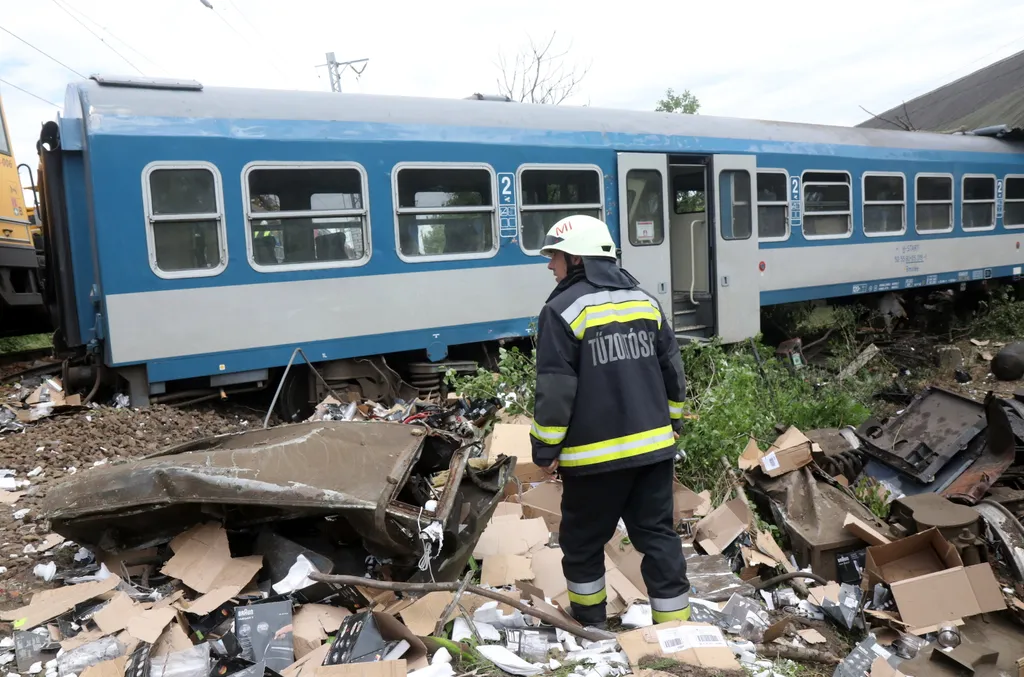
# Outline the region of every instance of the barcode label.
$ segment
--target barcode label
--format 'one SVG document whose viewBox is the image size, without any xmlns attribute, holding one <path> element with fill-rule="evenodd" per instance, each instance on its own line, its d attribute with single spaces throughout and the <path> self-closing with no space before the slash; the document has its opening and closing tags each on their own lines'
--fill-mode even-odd
<svg viewBox="0 0 1024 677">
<path fill-rule="evenodd" d="M 766 455 L 760 460 L 765 471 L 772 471 L 778 469 L 780 465 L 775 451 Z"/>
<path fill-rule="evenodd" d="M 713 634 L 698 634 L 697 639 L 700 644 L 704 646 L 717 644 L 721 639 Z"/>
<path fill-rule="evenodd" d="M 664 641 L 664 647 L 671 649 L 682 647 L 684 644 L 683 640 L 678 638 L 669 638 Z"/>
<path fill-rule="evenodd" d="M 728 647 L 719 629 L 709 626 L 683 626 L 659 630 L 656 634 L 663 654 L 673 653 L 693 648 L 718 647 Z"/>
</svg>

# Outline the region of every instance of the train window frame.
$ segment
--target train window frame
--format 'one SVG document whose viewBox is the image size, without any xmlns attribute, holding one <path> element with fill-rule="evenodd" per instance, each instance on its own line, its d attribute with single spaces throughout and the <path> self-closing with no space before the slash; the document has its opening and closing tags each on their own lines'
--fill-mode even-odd
<svg viewBox="0 0 1024 677">
<path fill-rule="evenodd" d="M 490 259 L 497 255 L 501 243 L 498 225 L 498 192 L 496 171 L 490 163 L 476 162 L 399 162 L 391 168 L 391 184 L 393 204 L 395 250 L 400 260 L 406 263 L 423 263 Z M 460 211 L 486 211 L 482 208 L 471 210 L 464 208 L 400 208 L 399 176 L 402 169 L 428 169 L 440 170 L 469 169 L 486 170 L 490 176 L 491 198 L 490 212 L 491 218 L 492 246 L 489 251 L 453 254 L 427 255 L 410 257 L 402 253 L 400 235 L 400 216 L 404 214 L 456 213 Z"/>
<path fill-rule="evenodd" d="M 833 240 L 848 239 L 852 237 L 854 230 L 853 190 L 852 173 L 846 170 L 811 168 L 801 171 L 800 178 L 801 184 L 800 188 L 801 206 L 801 233 L 804 240 Z M 844 174 L 848 180 L 845 184 L 848 190 L 848 199 L 849 209 L 845 211 L 812 213 L 807 210 L 807 188 L 809 184 L 806 180 L 806 175 L 818 173 Z M 848 230 L 844 233 L 838 234 L 812 235 L 808 234 L 805 228 L 808 215 L 816 216 L 841 215 L 846 214 L 848 218 Z M 809 185 L 844 185 L 818 182 L 813 182 Z"/>
<path fill-rule="evenodd" d="M 158 278 L 171 280 L 214 277 L 224 272 L 228 265 L 229 259 L 222 176 L 217 165 L 207 161 L 189 161 L 153 161 L 144 166 L 141 173 L 142 192 L 147 246 L 147 256 L 151 270 Z M 157 264 L 154 223 L 162 221 L 168 222 L 181 220 L 192 221 L 215 220 L 217 224 L 218 248 L 220 255 L 220 263 L 215 267 L 204 269 L 190 269 L 171 271 L 161 269 Z M 209 171 L 213 175 L 215 198 L 217 211 L 198 214 L 154 214 L 150 178 L 153 172 L 161 170 L 189 170 L 196 169 Z"/>
<path fill-rule="evenodd" d="M 277 161 L 257 160 L 246 163 L 241 172 L 241 189 L 247 260 L 252 269 L 261 273 L 268 273 L 362 267 L 368 263 L 372 255 L 372 234 L 369 201 L 367 172 L 361 164 L 349 161 Z M 357 259 L 270 265 L 263 265 L 256 262 L 253 248 L 252 233 L 252 219 L 266 213 L 252 212 L 249 190 L 249 176 L 254 170 L 288 170 L 297 169 L 354 169 L 359 173 L 362 202 L 362 209 L 326 210 L 317 213 L 312 210 L 294 210 L 281 213 L 292 216 L 309 213 L 324 217 L 361 216 L 363 235 L 363 256 Z"/>
<path fill-rule="evenodd" d="M 997 216 L 998 190 L 998 177 L 994 174 L 966 173 L 961 175 L 960 212 L 960 231 L 966 233 L 989 232 L 995 230 L 999 220 Z M 966 228 L 964 222 L 964 208 L 966 204 L 983 204 L 992 203 L 992 224 L 987 226 L 976 228 Z M 965 200 L 966 192 L 965 188 L 966 180 L 970 178 L 992 179 L 993 197 L 991 200 Z"/>
<path fill-rule="evenodd" d="M 924 172 L 915 174 L 914 179 L 914 209 L 915 233 L 924 236 L 947 234 L 955 231 L 956 221 L 955 205 L 956 203 L 955 178 L 952 173 L 938 173 Z M 922 203 L 919 197 L 919 182 L 920 178 L 941 178 L 948 179 L 950 184 L 950 200 L 927 200 L 922 204 L 948 204 L 950 208 L 950 226 L 945 229 L 927 230 L 921 231 L 918 226 L 917 206 Z"/>
<path fill-rule="evenodd" d="M 523 245 L 523 211 L 564 211 L 568 208 L 587 209 L 596 209 L 599 213 L 599 219 L 604 220 L 606 212 L 605 203 L 605 182 L 603 169 L 597 165 L 586 163 L 575 164 L 571 163 L 523 163 L 516 170 L 516 196 L 517 236 L 520 248 L 527 256 L 541 256 L 540 249 L 530 250 Z M 522 178 L 523 172 L 532 171 L 592 171 L 597 174 L 600 203 L 573 204 L 525 206 Z"/>
<path fill-rule="evenodd" d="M 861 224 L 863 234 L 867 237 L 873 238 L 896 237 L 906 235 L 908 228 L 908 188 L 906 176 L 903 172 L 881 171 L 864 171 L 861 176 Z M 881 232 L 871 232 L 867 231 L 866 212 L 867 205 L 898 205 L 902 206 L 903 225 L 901 231 Z M 866 182 L 869 177 L 898 177 L 902 180 L 903 192 L 903 201 L 889 201 L 867 200 Z"/>
<path fill-rule="evenodd" d="M 1017 230 L 1024 229 L 1024 222 L 1013 224 L 1007 223 L 1007 211 L 1006 207 L 1007 203 L 1024 204 L 1024 198 L 1012 199 L 1008 198 L 1009 190 L 1009 182 L 1011 179 L 1024 181 L 1024 174 L 1006 174 L 1003 179 L 1003 227 L 1008 230 Z"/>
<path fill-rule="evenodd" d="M 756 183 L 756 175 L 755 178 L 755 188 L 754 192 L 755 200 L 755 208 L 762 206 L 783 206 L 785 209 L 785 221 L 786 231 L 784 236 L 774 237 L 758 237 L 758 242 L 781 242 L 788 241 L 792 234 L 792 227 L 790 219 L 791 211 L 790 188 L 790 175 L 787 169 L 781 168 L 764 168 L 758 167 L 755 174 L 768 173 L 780 174 L 785 177 L 786 197 L 784 201 L 775 201 L 763 202 L 757 198 Z M 760 217 L 758 217 L 758 224 L 760 228 Z"/>
</svg>

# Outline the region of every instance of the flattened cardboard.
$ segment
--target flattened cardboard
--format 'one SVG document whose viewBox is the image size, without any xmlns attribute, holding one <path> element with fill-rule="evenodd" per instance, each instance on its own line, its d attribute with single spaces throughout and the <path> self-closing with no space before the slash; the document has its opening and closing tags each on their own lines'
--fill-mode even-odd
<svg viewBox="0 0 1024 677">
<path fill-rule="evenodd" d="M 12 622 L 14 629 L 31 629 L 72 609 L 78 604 L 88 601 L 114 589 L 120 584 L 121 580 L 118 576 L 112 575 L 103 580 L 65 586 L 36 593 L 29 605 L 14 609 L 0 611 L 0 620 Z"/>
<path fill-rule="evenodd" d="M 473 554 L 475 558 L 486 560 L 487 556 L 504 555 L 524 555 L 536 548 L 544 545 L 548 540 L 550 532 L 544 520 L 539 518 L 507 522 L 491 523 L 483 532 L 474 549 Z"/>
<path fill-rule="evenodd" d="M 549 477 L 544 471 L 533 463 L 529 432 L 530 434 L 531 424 L 516 424 L 496 423 L 488 441 L 488 459 L 495 462 L 500 455 L 516 457 L 515 474 L 523 483 L 543 482 Z"/>
<path fill-rule="evenodd" d="M 497 555 L 486 558 L 483 562 L 481 580 L 482 585 L 497 587 L 514 584 L 518 580 L 533 580 L 534 576 L 531 564 L 532 560 L 531 556 L 517 555 Z"/>
<path fill-rule="evenodd" d="M 126 629 L 131 636 L 150 644 L 156 643 L 172 620 L 176 619 L 176 611 L 171 608 L 165 607 L 161 608 L 144 610 L 128 619 Z"/>
<path fill-rule="evenodd" d="M 749 527 L 752 518 L 749 508 L 742 500 L 737 498 L 730 501 L 720 506 L 710 514 L 699 521 L 695 527 L 694 540 L 709 555 L 718 555 Z"/>
<path fill-rule="evenodd" d="M 86 668 L 79 677 L 124 677 L 128 656 L 124 655 L 117 658 L 99 663 Z"/>
<path fill-rule="evenodd" d="M 508 501 L 505 501 L 497 504 L 491 518 L 492 521 L 503 519 L 522 519 L 524 515 L 523 507 L 521 504 Z"/>
<path fill-rule="evenodd" d="M 640 659 L 648 656 L 667 657 L 683 663 L 709 668 L 740 670 L 740 666 L 734 657 L 732 651 L 725 642 L 720 630 L 709 624 L 673 621 L 617 635 L 619 643 L 634 668 L 638 667 Z M 699 637 L 702 630 L 712 645 L 683 648 L 679 650 L 673 650 L 682 647 L 687 647 L 688 643 L 681 637 L 673 637 L 670 631 L 682 628 L 684 633 L 691 633 Z"/>
<path fill-rule="evenodd" d="M 178 579 L 192 589 L 205 594 L 186 608 L 191 614 L 204 615 L 213 611 L 222 604 L 238 594 L 253 578 L 262 567 L 262 556 L 258 555 L 238 558 L 231 558 L 226 532 L 219 524 L 205 523 L 194 527 L 180 534 L 171 541 L 170 546 L 174 554 L 161 569 L 161 573 Z"/>
<path fill-rule="evenodd" d="M 293 646 L 296 659 L 303 657 L 323 644 L 330 634 L 339 627 L 344 618 L 351 613 L 344 608 L 318 604 L 309 604 L 301 606 L 295 614 L 293 620 Z"/>
<path fill-rule="evenodd" d="M 326 666 L 317 666 L 315 671 L 311 673 L 313 677 L 405 677 L 409 668 L 406 659 L 400 659 L 367 663 L 346 664 Z"/>
<path fill-rule="evenodd" d="M 770 533 L 766 531 L 759 531 L 755 539 L 755 544 L 760 552 L 770 557 L 783 567 L 786 572 L 795 572 L 795 568 Z"/>
<path fill-rule="evenodd" d="M 525 518 L 543 518 L 550 532 L 557 532 L 561 521 L 561 509 L 562 487 L 561 482 L 546 481 L 527 491 L 521 497 L 522 512 Z"/>
<path fill-rule="evenodd" d="M 431 635 L 438 620 L 452 600 L 454 596 L 451 592 L 432 592 L 414 601 L 412 605 L 400 612 L 401 617 L 407 627 L 417 636 L 427 636 Z"/>
<path fill-rule="evenodd" d="M 128 620 L 141 610 L 126 593 L 118 591 L 107 604 L 93 615 L 93 620 L 103 634 L 114 634 L 128 627 Z"/>
<path fill-rule="evenodd" d="M 331 644 L 328 643 L 321 646 L 308 653 L 281 672 L 281 677 L 313 677 L 317 668 L 322 665 L 330 650 Z"/>
<path fill-rule="evenodd" d="M 848 513 L 844 520 L 844 528 L 857 536 L 870 545 L 885 545 L 893 542 L 889 538 L 877 531 L 874 527 L 853 515 Z"/>
<path fill-rule="evenodd" d="M 163 656 L 192 648 L 193 644 L 189 639 L 187 633 L 176 619 L 168 627 L 154 645 L 151 655 L 155 657 Z"/>
<path fill-rule="evenodd" d="M 673 517 L 676 524 L 683 520 L 697 516 L 703 516 L 710 512 L 711 504 L 709 492 L 695 493 L 687 487 L 676 481 L 673 486 Z"/>
</svg>

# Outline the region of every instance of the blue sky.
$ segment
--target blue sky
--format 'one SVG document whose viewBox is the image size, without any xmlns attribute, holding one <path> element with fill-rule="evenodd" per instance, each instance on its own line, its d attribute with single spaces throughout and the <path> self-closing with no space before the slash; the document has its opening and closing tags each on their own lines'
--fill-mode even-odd
<svg viewBox="0 0 1024 677">
<path fill-rule="evenodd" d="M 498 53 L 514 54 L 531 35 L 540 40 L 557 31 L 556 47 L 569 50 L 567 62 L 590 67 L 575 98 L 566 103 L 633 109 L 652 109 L 667 87 L 692 90 L 702 101 L 701 114 L 847 125 L 867 118 L 860 106 L 877 113 L 1024 48 L 1024 4 L 1006 0 L 981 3 L 946 0 L 862 0 L 856 3 L 790 1 L 769 3 L 752 1 L 632 0 L 628 3 L 521 0 L 512 3 L 447 0 L 429 2 L 339 2 L 335 0 L 210 0 L 213 10 L 198 0 L 34 0 L 0 16 L 0 24 L 80 73 L 136 74 L 197 79 L 207 85 L 330 90 L 326 71 L 315 67 L 330 50 L 340 59 L 370 58 L 360 80 L 350 72 L 343 77 L 345 91 L 453 97 L 496 92 Z M 64 87 L 77 76 L 7 34 L 0 31 L 0 77 L 52 102 L 62 103 Z M 54 118 L 58 109 L 0 83 L 17 161 L 36 163 L 34 145 L 41 122 Z M 106 44 L 86 30 L 72 15 L 95 32 Z M 107 44 L 122 54 L 134 67 L 111 51 Z"/>
</svg>

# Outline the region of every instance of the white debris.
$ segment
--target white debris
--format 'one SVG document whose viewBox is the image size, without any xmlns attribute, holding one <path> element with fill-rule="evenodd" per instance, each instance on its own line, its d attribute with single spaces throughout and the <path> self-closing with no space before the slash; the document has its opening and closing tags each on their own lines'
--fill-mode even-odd
<svg viewBox="0 0 1024 677">
<path fill-rule="evenodd" d="M 478 645 L 475 650 L 507 673 L 524 677 L 529 677 L 544 672 L 544 667 L 526 661 L 504 647 L 496 645 Z"/>
<path fill-rule="evenodd" d="M 77 472 L 77 468 L 73 466 L 69 467 L 66 467 L 65 470 L 69 474 L 74 474 Z"/>
<path fill-rule="evenodd" d="M 27 672 L 28 674 L 33 675 L 42 672 L 42 662 L 40 661 L 32 664 L 29 668 Z"/>
<path fill-rule="evenodd" d="M 634 628 L 648 627 L 653 625 L 652 609 L 649 603 L 638 603 L 631 604 L 621 618 L 623 627 Z"/>
<path fill-rule="evenodd" d="M 408 677 L 452 677 L 456 674 L 452 666 L 448 663 L 431 664 L 427 667 L 408 673 Z"/>
<path fill-rule="evenodd" d="M 431 664 L 447 663 L 451 663 L 453 659 L 449 651 L 446 648 L 442 647 L 437 650 L 431 660 Z"/>
<path fill-rule="evenodd" d="M 495 626 L 485 622 L 480 622 L 474 621 L 474 625 L 480 636 L 481 641 L 501 641 L 501 635 Z M 472 638 L 472 631 L 465 619 L 461 617 L 457 617 L 454 622 L 452 636 L 452 640 L 457 642 Z"/>
<path fill-rule="evenodd" d="M 479 623 L 485 623 L 506 628 L 525 628 L 529 626 L 521 611 L 515 610 L 510 614 L 505 614 L 498 609 L 498 601 L 491 601 L 478 608 L 474 613 L 474 622 Z"/>
<path fill-rule="evenodd" d="M 78 562 L 87 561 L 93 558 L 93 553 L 89 549 L 85 547 L 81 547 L 78 551 L 74 556 L 74 561 Z"/>
<path fill-rule="evenodd" d="M 21 676 L 17 673 L 7 673 L 6 677 L 19 677 Z"/>
<path fill-rule="evenodd" d="M 289 570 L 287 575 L 280 581 L 272 585 L 273 590 L 279 594 L 288 594 L 316 583 L 307 577 L 312 573 L 318 573 L 318 569 L 314 566 L 312 562 L 302 554 L 299 554 Z"/>
<path fill-rule="evenodd" d="M 34 567 L 33 572 L 37 577 L 39 577 L 48 582 L 53 580 L 57 572 L 56 563 L 52 561 L 44 564 L 38 564 Z"/>
<path fill-rule="evenodd" d="M 46 662 L 45 666 L 48 670 L 52 668 L 56 668 L 57 666 L 57 662 L 56 658 Z"/>
<path fill-rule="evenodd" d="M 76 584 L 88 582 L 102 581 L 108 578 L 112 575 L 105 564 L 101 564 L 99 571 L 92 575 L 68 578 L 64 581 L 69 584 Z"/>
<path fill-rule="evenodd" d="M 37 466 L 32 470 L 27 473 L 27 477 L 35 477 L 42 474 L 43 470 L 42 466 Z"/>
<path fill-rule="evenodd" d="M 103 459 L 96 461 L 93 463 L 93 467 L 99 467 L 104 465 L 107 464 L 108 460 L 106 459 Z"/>
<path fill-rule="evenodd" d="M 0 649 L 6 649 L 14 647 L 14 641 L 12 637 L 5 637 L 0 640 Z"/>
<path fill-rule="evenodd" d="M 553 671 L 559 669 L 562 664 L 553 658 L 549 660 L 548 668 Z"/>
<path fill-rule="evenodd" d="M 0 655 L 0 666 L 6 665 L 11 662 L 15 660 L 15 652 L 8 652 Z"/>
<path fill-rule="evenodd" d="M 31 554 L 36 552 L 36 548 L 31 544 L 28 544 L 24 546 L 23 553 L 26 554 Z"/>
<path fill-rule="evenodd" d="M 18 520 L 22 519 L 30 513 L 30 509 L 26 508 L 25 509 L 21 509 L 13 513 L 13 517 Z"/>
</svg>

